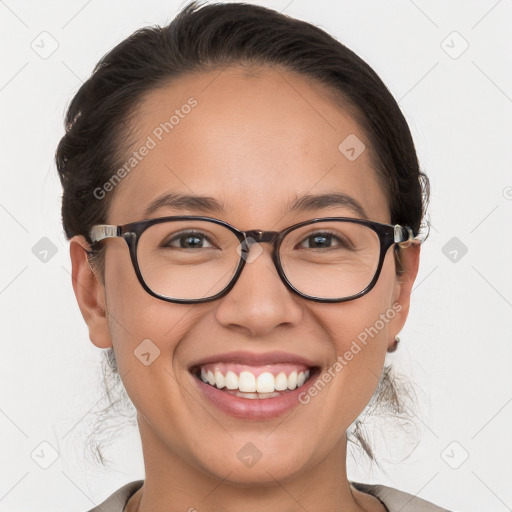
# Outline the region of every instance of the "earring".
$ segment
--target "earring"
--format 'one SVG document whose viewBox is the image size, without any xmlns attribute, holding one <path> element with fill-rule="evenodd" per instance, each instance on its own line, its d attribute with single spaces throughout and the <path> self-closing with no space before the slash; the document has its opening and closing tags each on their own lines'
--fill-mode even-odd
<svg viewBox="0 0 512 512">
<path fill-rule="evenodd" d="M 395 336 L 394 340 L 394 344 L 392 346 L 388 348 L 387 352 L 391 353 L 396 351 L 397 347 L 398 349 L 398 345 L 400 341 L 400 340 L 399 336 Z"/>
</svg>

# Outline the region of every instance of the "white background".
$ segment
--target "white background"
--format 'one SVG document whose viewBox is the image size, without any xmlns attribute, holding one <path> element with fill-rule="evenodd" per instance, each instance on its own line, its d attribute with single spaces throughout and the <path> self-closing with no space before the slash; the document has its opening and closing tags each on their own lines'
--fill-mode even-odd
<svg viewBox="0 0 512 512">
<path fill-rule="evenodd" d="M 332 1 L 280 0 L 259 3 L 321 26 L 360 55 L 375 69 L 399 102 L 413 133 L 421 164 L 432 181 L 431 234 L 423 248 L 420 272 L 413 295 L 410 315 L 399 350 L 391 358 L 418 386 L 420 403 L 417 422 L 421 430 L 417 447 L 401 441 L 378 448 L 377 457 L 391 461 L 370 472 L 364 460 L 348 458 L 350 479 L 388 484 L 457 511 L 470 512 L 512 510 L 512 388 L 511 384 L 512 328 L 512 65 L 512 0 L 455 1 L 399 0 Z M 91 344 L 72 292 L 68 248 L 60 223 L 60 186 L 53 161 L 56 146 L 63 133 L 63 115 L 68 102 L 101 56 L 136 29 L 148 24 L 167 24 L 181 5 L 174 0 L 140 2 L 45 1 L 0 1 L 1 66 L 0 85 L 1 122 L 0 251 L 0 309 L 2 332 L 0 367 L 0 511 L 87 511 L 126 482 L 144 477 L 138 434 L 132 427 L 118 433 L 109 452 L 115 463 L 108 471 L 83 462 L 83 442 L 89 415 L 101 397 L 99 367 L 100 351 Z M 44 263 L 32 250 L 43 236 L 52 241 L 57 252 Z M 447 257 L 452 237 L 467 247 L 466 255 L 458 250 L 456 262 Z M 30 47 L 44 44 L 48 50 L 55 39 L 59 48 L 45 59 Z M 45 470 L 40 465 L 50 461 L 54 449 L 59 458 Z M 405 461 L 396 460 L 412 451 Z"/>
</svg>

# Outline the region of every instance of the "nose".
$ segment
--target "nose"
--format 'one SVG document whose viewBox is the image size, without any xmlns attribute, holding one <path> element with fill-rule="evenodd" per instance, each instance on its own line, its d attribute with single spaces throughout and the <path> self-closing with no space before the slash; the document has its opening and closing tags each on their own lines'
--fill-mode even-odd
<svg viewBox="0 0 512 512">
<path fill-rule="evenodd" d="M 272 244 L 252 244 L 246 258 L 246 262 L 242 272 L 234 286 L 220 301 L 216 314 L 217 321 L 227 328 L 244 330 L 252 336 L 263 336 L 273 331 L 276 327 L 284 325 L 298 325 L 302 319 L 303 313 L 301 299 L 288 289 L 279 276 L 276 269 L 271 256 Z"/>
</svg>

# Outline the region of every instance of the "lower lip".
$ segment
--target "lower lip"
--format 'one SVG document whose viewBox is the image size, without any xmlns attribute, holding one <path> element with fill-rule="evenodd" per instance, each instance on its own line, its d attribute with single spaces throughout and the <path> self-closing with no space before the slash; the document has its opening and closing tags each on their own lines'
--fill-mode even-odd
<svg viewBox="0 0 512 512">
<path fill-rule="evenodd" d="M 298 405 L 303 405 L 299 400 L 299 395 L 305 391 L 311 384 L 312 380 L 316 375 L 316 371 L 311 368 L 311 376 L 303 385 L 291 391 L 285 392 L 281 395 L 273 398 L 253 399 L 238 397 L 205 383 L 197 377 L 192 375 L 193 380 L 195 381 L 199 389 L 211 403 L 224 412 L 237 418 L 249 420 L 263 420 L 276 418 L 286 413 Z"/>
</svg>

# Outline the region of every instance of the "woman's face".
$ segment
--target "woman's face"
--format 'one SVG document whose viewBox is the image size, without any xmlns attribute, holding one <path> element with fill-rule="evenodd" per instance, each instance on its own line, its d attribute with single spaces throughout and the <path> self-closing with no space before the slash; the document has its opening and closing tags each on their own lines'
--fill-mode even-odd
<svg viewBox="0 0 512 512">
<path fill-rule="evenodd" d="M 76 238 L 71 249 L 75 271 L 88 294 L 76 292 L 93 342 L 102 349 L 113 345 L 124 385 L 137 410 L 146 461 L 162 469 L 177 460 L 189 471 L 242 483 L 281 480 L 315 468 L 321 462 L 344 453 L 345 432 L 367 404 L 377 386 L 387 350 L 406 319 L 411 288 L 416 274 L 419 250 L 415 245 L 401 253 L 406 272 L 399 280 L 392 249 L 387 252 L 379 280 L 369 294 L 347 303 L 316 303 L 292 293 L 279 278 L 271 258 L 271 244 L 261 243 L 258 256 L 246 265 L 234 288 L 224 297 L 208 303 L 188 305 L 164 302 L 147 294 L 137 280 L 125 241 L 118 238 L 105 241 L 105 284 L 83 278 L 86 266 Z M 370 159 L 369 142 L 353 118 L 335 107 L 324 87 L 280 70 L 264 69 L 250 75 L 240 67 L 187 76 L 146 96 L 132 122 L 136 134 L 126 160 L 152 137 L 155 144 L 114 190 L 107 223 L 117 225 L 154 217 L 177 215 L 203 215 L 219 218 L 240 229 L 282 230 L 290 225 L 317 217 L 335 216 L 362 217 L 347 203 L 286 212 L 288 205 L 304 195 L 342 193 L 361 205 L 368 219 L 386 223 L 391 221 L 386 198 Z M 263 368 L 252 360 L 254 373 L 274 368 L 300 371 L 299 359 L 317 370 L 301 389 L 305 392 L 330 369 L 331 379 L 313 396 L 304 396 L 291 407 L 269 411 L 268 403 L 281 398 L 252 399 L 235 397 L 223 391 L 220 400 L 211 400 L 211 391 L 190 370 L 202 361 L 241 365 L 260 355 L 269 356 L 268 362 L 290 362 L 289 366 Z M 220 211 L 162 205 L 148 215 L 145 210 L 151 202 L 167 193 L 212 197 L 225 208 Z M 350 136 L 356 142 L 355 155 L 339 150 L 340 143 Z M 192 97 L 198 103 L 190 108 L 182 108 Z M 161 126 L 174 114 L 173 127 Z"/>
</svg>

